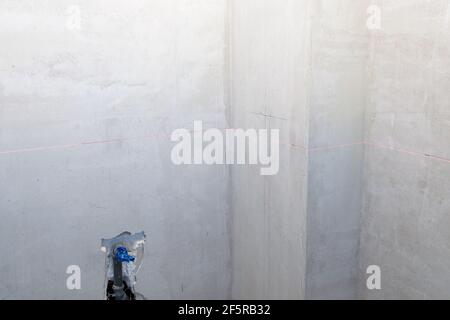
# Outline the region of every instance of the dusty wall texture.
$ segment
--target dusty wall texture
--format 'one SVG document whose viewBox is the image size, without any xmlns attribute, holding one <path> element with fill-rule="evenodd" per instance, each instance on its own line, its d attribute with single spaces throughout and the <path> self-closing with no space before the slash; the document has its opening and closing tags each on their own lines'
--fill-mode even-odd
<svg viewBox="0 0 450 320">
<path fill-rule="evenodd" d="M 344 299 L 357 298 L 359 231 L 361 204 L 361 183 L 362 175 L 364 111 L 366 95 L 366 71 L 369 33 L 366 25 L 368 1 L 325 1 L 312 1 L 311 56 L 311 87 L 309 109 L 310 121 L 309 142 L 308 189 L 308 216 L 307 233 L 308 245 L 306 283 L 308 299 Z"/>
<path fill-rule="evenodd" d="M 259 298 L 355 298 L 357 293 L 359 229 L 362 169 L 366 66 L 368 53 L 368 32 L 365 25 L 367 2 L 339 1 L 234 1 L 231 10 L 231 87 L 232 123 L 238 127 L 277 128 L 281 130 L 281 173 L 274 177 L 260 177 L 256 168 L 232 168 L 232 230 L 233 296 Z"/>
<path fill-rule="evenodd" d="M 282 155 L 281 185 L 276 183 L 277 178 L 261 178 L 253 168 L 232 168 L 233 254 L 233 295 L 237 297 L 274 297 L 305 298 L 446 298 L 450 294 L 445 281 L 450 274 L 448 221 L 449 167 L 449 76 L 449 1 L 266 1 L 236 1 L 231 11 L 232 124 L 247 127 L 280 127 L 283 133 L 282 144 L 289 153 Z M 382 291 L 369 291 L 366 287 L 368 265 L 380 265 L 382 272 Z M 381 29 L 367 27 L 369 5 L 377 5 L 381 14 Z M 290 183 L 298 181 L 296 191 Z"/>
<path fill-rule="evenodd" d="M 102 298 L 104 256 L 99 250 L 100 238 L 113 236 L 125 229 L 148 232 L 147 252 L 137 287 L 149 298 L 317 299 L 322 298 L 450 298 L 450 233 L 449 229 L 450 159 L 450 8 L 447 0 L 245 0 L 19 1 L 0 1 L 0 242 L 3 251 L 0 263 L 0 298 Z M 202 120 L 207 127 L 280 129 L 280 172 L 274 176 L 260 176 L 260 166 L 174 166 L 170 160 L 172 130 L 192 126 L 194 120 Z M 382 270 L 382 291 L 368 291 L 365 285 L 367 265 L 379 265 Z M 67 265 L 82 267 L 82 291 L 68 291 L 65 286 Z M 381 29 L 367 29 L 367 9 L 371 3 L 380 6 Z"/>
<path fill-rule="evenodd" d="M 0 298 L 103 298 L 104 257 L 99 249 L 101 237 L 111 237 L 122 231 L 146 231 L 148 246 L 137 289 L 150 298 L 229 298 L 230 266 L 228 224 L 228 169 L 222 166 L 175 167 L 170 160 L 170 134 L 174 128 L 192 127 L 192 120 L 203 120 L 208 126 L 225 127 L 224 83 L 225 77 L 226 0 L 80 1 L 5 1 L 0 2 L 0 173 L 0 243 L 2 247 Z M 80 265 L 82 273 L 82 291 L 66 290 L 67 265 Z"/>
<path fill-rule="evenodd" d="M 450 50 L 450 12 L 449 1 L 435 1 L 415 0 L 403 1 L 375 1 L 382 9 L 382 28 L 371 35 L 368 101 L 366 115 L 365 131 L 367 143 L 364 166 L 363 205 L 360 254 L 361 278 L 361 298 L 380 299 L 450 299 L 450 289 L 448 285 L 450 278 L 450 183 L 450 168 L 449 164 L 450 152 Z M 371 264 L 379 265 L 382 270 L 382 291 L 365 290 L 365 268 Z"/>
<path fill-rule="evenodd" d="M 231 122 L 234 127 L 280 129 L 280 172 L 275 176 L 261 177 L 258 167 L 246 166 L 232 168 L 232 298 L 270 299 L 275 298 L 300 299 L 305 297 L 306 231 L 306 177 L 307 155 L 305 148 L 307 141 L 307 93 L 308 53 L 309 23 L 307 17 L 307 1 L 292 0 L 284 1 L 237 0 L 232 2 L 231 13 L 231 75 L 232 79 L 231 98 Z"/>
</svg>

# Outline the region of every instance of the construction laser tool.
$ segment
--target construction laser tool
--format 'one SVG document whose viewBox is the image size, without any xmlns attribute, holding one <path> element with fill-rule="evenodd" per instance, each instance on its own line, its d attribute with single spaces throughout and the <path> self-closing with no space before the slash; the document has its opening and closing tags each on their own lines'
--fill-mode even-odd
<svg viewBox="0 0 450 320">
<path fill-rule="evenodd" d="M 101 239 L 101 250 L 106 253 L 106 265 L 105 294 L 107 300 L 135 300 L 144 299 L 143 295 L 136 292 L 134 288 L 136 283 L 136 275 L 140 268 L 144 254 L 145 234 L 144 232 L 133 234 L 129 232 L 124 232 L 111 239 Z"/>
</svg>

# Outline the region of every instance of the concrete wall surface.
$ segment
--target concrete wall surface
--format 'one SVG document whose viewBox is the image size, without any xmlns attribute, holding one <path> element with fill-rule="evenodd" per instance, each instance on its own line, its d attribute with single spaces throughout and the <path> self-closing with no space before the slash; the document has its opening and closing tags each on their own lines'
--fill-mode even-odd
<svg viewBox="0 0 450 320">
<path fill-rule="evenodd" d="M 134 232 L 145 230 L 147 234 L 146 258 L 138 277 L 138 290 L 149 298 L 229 298 L 230 266 L 228 220 L 229 207 L 228 168 L 221 166 L 176 167 L 170 160 L 171 143 L 170 134 L 174 128 L 191 128 L 194 120 L 202 120 L 209 126 L 222 127 L 226 126 L 225 79 L 226 0 L 80 1 L 5 1 L 0 2 L 0 231 L 2 254 L 0 262 L 0 298 L 99 299 L 103 298 L 104 257 L 100 249 L 100 238 L 113 236 L 125 230 Z M 82 290 L 66 290 L 66 267 L 80 265 Z"/>
<path fill-rule="evenodd" d="M 363 130 L 366 68 L 369 36 L 365 25 L 367 2 L 332 1 L 235 1 L 231 11 L 231 35 L 232 123 L 238 127 L 280 128 L 281 132 L 281 171 L 278 176 L 267 178 L 259 176 L 256 169 L 245 167 L 232 169 L 232 258 L 233 268 L 232 295 L 237 298 L 355 298 L 357 291 L 359 232 L 363 145 Z M 345 147 L 327 149 L 336 145 Z"/>
<path fill-rule="evenodd" d="M 239 299 L 301 299 L 305 297 L 306 229 L 306 198 L 307 154 L 305 149 L 308 130 L 307 107 L 307 91 L 309 22 L 307 18 L 308 1 L 290 0 L 286 1 L 232 0 L 231 13 L 231 51 L 231 123 L 237 128 L 263 128 L 280 130 L 280 172 L 274 176 L 261 176 L 258 166 L 233 166 L 232 171 L 232 297 Z"/>
<path fill-rule="evenodd" d="M 232 226 L 233 296 L 265 298 L 278 297 L 318 299 L 391 298 L 448 298 L 449 292 L 445 281 L 449 276 L 447 216 L 450 207 L 445 195 L 449 193 L 448 182 L 449 102 L 449 1 L 425 1 L 302 1 L 295 4 L 289 1 L 242 1 L 233 4 L 231 19 L 232 124 L 246 127 L 280 127 L 284 135 L 281 144 L 290 146 L 288 155 L 282 155 L 282 166 L 287 174 L 280 186 L 273 183 L 277 178 L 261 178 L 255 168 L 232 168 Z M 371 265 L 380 265 L 382 273 L 382 291 L 369 291 L 366 286 L 366 268 Z M 371 28 L 370 16 L 379 9 L 381 28 Z M 305 152 L 293 167 L 292 156 L 302 147 Z M 297 190 L 292 190 L 291 181 L 305 175 Z M 280 252 L 280 237 L 293 244 Z M 288 214 L 283 210 L 290 207 L 298 208 Z M 291 116 L 283 117 L 288 105 Z M 284 252 L 298 259 L 286 259 Z M 293 281 L 284 282 L 287 273 Z M 300 291 L 291 290 L 293 282 Z M 274 192 L 274 185 L 282 192 Z"/>
<path fill-rule="evenodd" d="M 307 253 L 306 290 L 308 299 L 347 299 L 356 298 L 358 278 L 358 258 L 360 223 L 363 144 L 364 111 L 366 95 L 366 71 L 369 34 L 366 25 L 368 1 L 324 1 L 312 1 L 311 56 L 311 87 L 309 103 L 309 135 Z"/>
<path fill-rule="evenodd" d="M 450 219 L 450 168 L 449 164 L 450 152 L 450 40 L 450 5 L 449 1 L 435 1 L 415 0 L 403 1 L 374 1 L 380 7 L 382 15 L 381 29 L 372 33 L 370 49 L 370 68 L 368 76 L 369 85 L 365 127 L 365 132 L 367 143 L 364 166 L 363 204 L 360 255 L 360 270 L 361 274 L 360 297 L 370 299 L 450 299 Z M 368 291 L 365 287 L 366 267 L 373 264 L 380 265 L 382 272 L 382 290 Z"/>
<path fill-rule="evenodd" d="M 32 1 L 1 0 L 0 5 L 0 241 L 0 299 L 99 299 L 103 298 L 104 255 L 100 251 L 100 239 L 125 231 L 147 231 L 146 259 L 138 276 L 138 289 L 149 299 L 446 299 L 450 298 L 450 165 L 450 4 L 448 0 L 167 0 Z M 171 133 L 178 128 L 192 129 L 194 120 L 202 120 L 205 128 L 280 129 L 280 169 L 275 176 L 263 176 L 258 165 L 176 166 L 171 160 Z M 368 290 L 366 268 L 372 264 L 382 267 L 382 290 Z M 66 289 L 67 266 L 81 266 L 82 290 Z M 370 7 L 379 13 L 380 27 L 369 27 Z"/>
</svg>

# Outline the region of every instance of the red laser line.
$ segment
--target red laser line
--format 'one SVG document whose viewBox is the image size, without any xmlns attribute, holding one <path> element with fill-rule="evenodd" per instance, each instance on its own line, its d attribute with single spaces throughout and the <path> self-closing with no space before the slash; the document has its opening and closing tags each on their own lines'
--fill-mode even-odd
<svg viewBox="0 0 450 320">
<path fill-rule="evenodd" d="M 341 144 L 328 146 L 318 147 L 314 147 L 309 149 L 310 152 L 322 151 L 335 149 L 348 147 L 360 145 L 364 145 L 364 142 L 354 142 L 356 143 Z"/>
<path fill-rule="evenodd" d="M 280 145 L 288 146 L 296 149 L 300 149 L 312 153 L 322 151 L 344 148 L 361 145 L 365 145 L 411 155 L 416 156 L 423 157 L 443 162 L 450 163 L 450 159 L 448 158 L 416 151 L 399 148 L 374 142 L 357 142 L 353 143 L 332 145 L 328 146 L 307 148 L 307 147 L 290 143 L 285 143 L 281 142 Z M 82 142 L 78 143 L 48 146 L 8 150 L 0 151 L 0 155 L 21 153 L 61 149 L 65 149 L 93 145 L 108 144 L 112 143 L 146 139 L 151 138 L 157 138 L 161 137 L 168 138 L 167 136 L 157 134 L 142 137 L 122 138 L 103 140 L 95 140 Z"/>
<path fill-rule="evenodd" d="M 8 150 L 0 151 L 0 154 L 8 154 L 21 153 L 38 151 L 42 151 L 67 148 L 72 148 L 81 146 L 83 144 L 69 144 L 67 145 L 56 145 L 43 147 L 25 148 L 20 149 Z"/>
<path fill-rule="evenodd" d="M 416 151 L 408 150 L 400 148 L 396 148 L 392 146 L 384 145 L 379 143 L 369 142 L 365 142 L 366 145 L 375 147 L 380 148 L 387 149 L 393 151 L 395 151 L 401 153 L 409 154 L 415 156 L 423 157 L 439 161 L 450 163 L 450 159 L 438 156 L 425 153 Z"/>
<path fill-rule="evenodd" d="M 149 135 L 151 136 L 136 137 L 124 138 L 120 138 L 104 140 L 94 140 L 71 144 L 67 144 L 47 146 L 39 147 L 25 148 L 8 150 L 0 151 L 0 155 L 5 154 L 10 154 L 30 152 L 39 151 L 43 151 L 59 149 L 64 149 L 78 147 L 93 145 L 108 144 L 118 142 L 123 142 L 135 140 L 139 140 L 158 137 L 162 136 L 164 135 Z"/>
</svg>

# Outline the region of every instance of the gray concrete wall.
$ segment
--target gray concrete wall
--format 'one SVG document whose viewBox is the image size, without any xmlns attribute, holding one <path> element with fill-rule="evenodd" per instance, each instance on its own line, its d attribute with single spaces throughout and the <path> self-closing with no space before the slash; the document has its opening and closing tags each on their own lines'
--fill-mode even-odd
<svg viewBox="0 0 450 320">
<path fill-rule="evenodd" d="M 366 70 L 368 51 L 368 32 L 366 24 L 368 1 L 327 1 L 312 1 L 311 54 L 311 87 L 309 103 L 309 140 L 307 250 L 306 296 L 310 299 L 346 299 L 355 298 L 357 294 L 358 272 L 358 256 L 360 224 L 363 141 L 364 110 L 366 95 Z"/>
<path fill-rule="evenodd" d="M 0 2 L 0 142 L 0 242 L 2 249 L 0 265 L 0 298 L 85 298 L 103 298 L 104 257 L 100 250 L 100 238 L 113 236 L 125 229 L 132 231 L 145 230 L 148 235 L 146 257 L 139 276 L 138 289 L 149 298 L 228 298 L 231 272 L 228 228 L 229 169 L 222 166 L 175 167 L 170 160 L 170 134 L 174 128 L 192 127 L 193 120 L 203 120 L 209 126 L 226 127 L 225 82 L 226 0 L 80 1 L 4 1 Z M 66 290 L 66 266 L 80 265 L 82 273 L 82 291 Z"/>
<path fill-rule="evenodd" d="M 307 108 L 308 42 L 309 36 L 308 1 L 290 0 L 233 0 L 230 14 L 231 38 L 231 122 L 234 127 L 245 128 L 280 128 L 281 141 L 280 152 L 280 171 L 277 176 L 262 177 L 258 166 L 233 166 L 232 171 L 232 297 L 238 299 L 270 299 L 274 298 L 301 299 L 305 297 L 306 229 L 306 189 L 307 155 L 306 150 L 308 127 Z"/>
<path fill-rule="evenodd" d="M 370 299 L 450 299 L 450 289 L 448 285 L 450 279 L 450 201 L 448 196 L 450 192 L 450 151 L 449 147 L 450 135 L 450 66 L 449 62 L 450 50 L 449 30 L 450 9 L 448 1 L 404 0 L 375 1 L 382 10 L 382 29 L 373 33 L 371 43 L 371 62 L 369 96 L 366 121 L 366 138 L 369 143 L 365 155 L 364 200 L 362 222 L 360 256 L 360 297 Z M 380 265 L 382 272 L 382 291 L 368 291 L 365 286 L 367 265 Z"/>
<path fill-rule="evenodd" d="M 234 1 L 231 13 L 231 82 L 232 124 L 237 127 L 252 128 L 280 128 L 282 133 L 280 158 L 282 171 L 276 177 L 260 177 L 258 168 L 246 167 L 232 168 L 232 256 L 233 266 L 232 297 L 240 298 L 355 298 L 357 293 L 358 258 L 362 168 L 364 110 L 366 94 L 366 67 L 368 52 L 368 32 L 365 25 L 367 2 L 341 1 L 258 1 Z"/>
<path fill-rule="evenodd" d="M 125 3 L 121 1 L 5 1 L 0 2 L 0 60 L 0 241 L 2 248 L 0 298 L 102 298 L 104 256 L 99 249 L 99 240 L 126 230 L 148 232 L 147 252 L 137 287 L 149 298 L 323 299 L 336 298 L 450 298 L 447 282 L 450 271 L 449 201 L 450 183 L 450 133 L 449 1 L 405 0 L 370 1 L 338 0 L 135 0 Z M 173 166 L 170 160 L 170 133 L 177 128 L 191 128 L 194 120 L 204 120 L 204 126 L 281 129 L 280 172 L 275 176 L 260 176 L 260 166 Z M 382 291 L 367 291 L 365 269 L 374 263 L 382 268 Z M 68 291 L 65 286 L 67 266 L 75 264 L 82 268 L 82 291 Z M 370 2 L 381 6 L 381 30 L 368 30 L 365 25 Z"/>
</svg>

